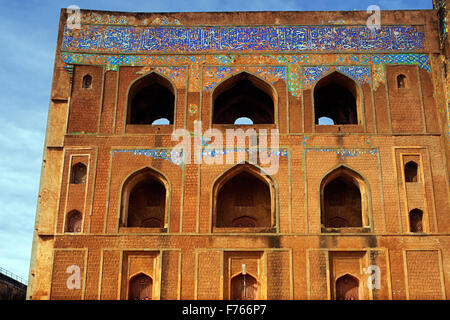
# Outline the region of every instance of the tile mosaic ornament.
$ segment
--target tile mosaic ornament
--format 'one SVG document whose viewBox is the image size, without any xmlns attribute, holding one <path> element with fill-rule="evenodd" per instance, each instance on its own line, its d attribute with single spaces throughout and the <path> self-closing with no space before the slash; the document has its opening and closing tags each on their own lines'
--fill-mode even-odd
<svg viewBox="0 0 450 320">
<path fill-rule="evenodd" d="M 336 66 L 336 70 L 342 73 L 351 77 L 355 80 L 361 85 L 365 84 L 369 84 L 371 83 L 370 68 L 366 66 Z"/>
<path fill-rule="evenodd" d="M 208 60 L 209 61 L 214 61 L 217 63 L 216 59 L 209 55 L 182 55 L 177 57 L 189 65 L 189 89 L 188 87 L 189 92 L 201 92 L 201 74 L 202 66 L 206 64 Z"/>
<path fill-rule="evenodd" d="M 88 13 L 83 13 L 81 17 L 81 19 L 82 23 L 91 24 L 97 24 L 118 25 L 125 25 L 129 22 L 126 16 L 117 16 L 105 14 L 102 14 L 94 12 L 90 12 Z"/>
<path fill-rule="evenodd" d="M 302 142 L 301 143 L 303 148 L 306 148 L 306 144 L 308 139 L 309 141 L 309 137 L 307 136 L 305 136 L 301 138 Z"/>
<path fill-rule="evenodd" d="M 233 67 L 206 67 L 204 68 L 203 79 L 203 91 L 209 91 L 213 90 L 216 85 L 220 82 L 234 74 L 238 73 L 237 68 Z"/>
<path fill-rule="evenodd" d="M 309 141 L 309 137 L 307 136 L 305 136 L 301 138 L 301 144 L 303 148 L 303 152 L 300 154 L 302 166 L 302 170 L 303 174 L 302 177 L 305 181 L 306 179 L 306 174 L 305 176 L 306 170 L 306 151 L 307 147 L 306 144 L 308 139 Z"/>
<path fill-rule="evenodd" d="M 370 84 L 370 68 L 366 66 L 317 66 L 313 67 L 306 67 L 302 68 L 302 85 L 304 89 L 310 89 L 314 83 L 315 83 L 321 78 L 335 70 L 352 78 L 361 85 L 366 84 Z"/>
<path fill-rule="evenodd" d="M 331 24 L 336 24 L 340 25 L 345 24 L 345 21 L 341 19 L 342 20 L 333 21 L 335 20 L 329 20 L 328 23 Z"/>
<path fill-rule="evenodd" d="M 144 75 L 153 71 L 167 77 L 169 79 L 174 83 L 177 88 L 182 88 L 185 86 L 186 80 L 187 71 L 187 67 L 172 66 L 170 67 L 147 67 L 149 66 L 141 68 L 138 72 L 137 70 L 136 74 Z"/>
<path fill-rule="evenodd" d="M 71 64 L 67 65 L 66 65 L 63 67 L 65 71 L 66 70 L 71 76 L 73 73 L 73 65 Z"/>
<path fill-rule="evenodd" d="M 213 66 L 209 66 L 204 68 L 203 86 L 203 90 L 209 92 L 213 90 L 217 85 L 225 79 L 244 71 L 248 72 L 255 75 L 264 80 L 272 84 L 280 80 L 286 80 L 286 68 L 274 66 L 274 67 L 267 66 L 257 67 L 249 66 L 251 67 L 227 67 Z"/>
<path fill-rule="evenodd" d="M 225 64 L 225 65 L 233 63 L 235 60 L 236 55 L 216 55 L 214 56 L 218 63 Z"/>
<path fill-rule="evenodd" d="M 252 67 L 259 76 L 264 77 L 268 82 L 276 81 L 273 72 L 267 72 L 268 68 L 280 68 L 280 76 L 287 80 L 289 92 L 295 97 L 300 98 L 302 90 L 302 67 L 328 67 L 332 64 L 336 66 L 338 61 L 346 62 L 341 69 L 360 81 L 372 81 L 373 88 L 377 89 L 379 85 L 385 81 L 384 64 L 395 64 L 416 65 L 431 73 L 430 57 L 426 54 L 339 54 L 280 54 L 276 55 L 270 54 L 246 54 L 230 56 L 226 55 L 121 55 L 85 53 L 76 53 L 62 52 L 61 57 L 65 64 L 65 69 L 70 70 L 70 65 L 78 64 L 97 65 L 104 65 L 107 70 L 117 71 L 119 66 L 135 66 L 146 67 L 154 65 L 159 66 L 164 65 L 177 67 L 184 66 L 189 69 L 189 92 L 197 92 L 201 90 L 201 74 L 202 66 L 209 65 L 217 65 L 220 60 L 223 64 L 220 74 L 215 75 L 212 73 L 207 75 L 209 84 L 221 82 L 225 74 L 231 75 L 230 72 L 241 72 L 243 67 L 235 67 L 231 68 L 230 64 L 232 60 L 241 64 L 253 64 L 257 61 L 265 67 Z M 371 74 L 367 75 L 366 69 L 350 69 L 351 65 L 371 67 Z M 174 69 L 169 76 L 174 76 L 180 69 Z M 307 77 L 306 86 L 310 82 Z M 284 67 L 285 72 L 281 72 Z M 359 75 L 357 70 L 361 71 Z"/>
<path fill-rule="evenodd" d="M 162 17 L 162 18 L 157 17 L 150 23 L 153 25 L 181 25 L 181 23 L 178 19 L 174 19 L 166 17 Z"/>
<path fill-rule="evenodd" d="M 376 146 L 372 144 L 369 140 L 373 139 L 372 138 L 370 135 L 369 137 L 365 138 L 367 137 L 361 137 L 361 141 L 362 139 L 364 143 L 368 145 L 372 148 L 376 148 Z"/>
<path fill-rule="evenodd" d="M 428 55 L 420 54 L 385 54 L 383 55 L 370 55 L 367 57 L 370 62 L 369 63 L 373 64 L 373 88 L 375 89 L 379 87 L 379 85 L 385 81 L 385 76 L 384 65 L 393 64 L 416 65 L 425 70 L 431 73 L 431 66 L 430 61 Z"/>
<path fill-rule="evenodd" d="M 235 153 L 244 152 L 248 154 L 252 151 L 255 151 L 248 148 L 234 149 L 229 149 L 225 148 L 221 150 L 219 149 L 209 148 L 205 148 L 203 149 L 202 150 L 202 157 L 215 157 L 219 155 L 225 155 L 231 153 Z M 257 149 L 258 152 L 266 152 L 266 156 L 269 157 L 275 156 L 276 157 L 283 157 L 287 159 L 289 158 L 289 153 L 288 149 L 284 148 L 282 149 Z"/>
<path fill-rule="evenodd" d="M 114 149 L 110 152 L 113 159 L 117 153 L 128 153 L 134 156 L 143 156 L 150 157 L 157 160 L 166 160 L 182 168 L 184 164 L 183 159 L 184 161 L 183 151 L 175 152 L 171 149 Z M 208 140 L 202 140 L 202 157 L 215 157 L 219 155 L 225 155 L 230 153 L 234 153 L 245 152 L 248 154 L 250 154 L 251 149 L 247 148 L 237 149 L 228 149 L 226 148 L 221 150 L 211 149 L 207 149 Z M 288 159 L 289 155 L 288 149 L 284 148 L 285 149 L 258 149 L 258 152 L 266 152 L 266 156 L 269 157 L 275 156 L 276 157 L 283 157 Z"/>
<path fill-rule="evenodd" d="M 376 64 L 372 66 L 373 84 L 373 89 L 376 90 L 380 85 L 381 84 L 385 82 L 385 75 L 384 66 L 381 64 Z"/>
<path fill-rule="evenodd" d="M 191 116 L 192 116 L 198 113 L 198 105 L 194 104 L 189 104 L 188 110 Z"/>
<path fill-rule="evenodd" d="M 287 67 L 288 91 L 294 96 L 298 98 L 301 96 L 301 86 L 300 73 L 295 69 L 297 68 L 292 69 L 289 65 Z"/>
<path fill-rule="evenodd" d="M 301 138 L 301 144 L 303 148 L 303 152 L 300 154 L 302 162 L 302 172 L 305 173 L 306 171 L 306 154 L 309 152 L 330 152 L 334 153 L 339 156 L 343 160 L 348 157 L 355 157 L 363 155 L 376 155 L 379 153 L 379 149 L 369 141 L 373 138 L 370 136 L 365 136 L 361 137 L 361 142 L 363 142 L 370 147 L 341 148 L 323 147 L 305 146 L 309 139 L 308 135 Z M 306 180 L 306 175 L 301 176 Z"/>
<path fill-rule="evenodd" d="M 348 148 L 308 148 L 303 151 L 308 152 L 332 152 L 341 157 L 341 159 L 345 159 L 347 157 L 354 157 L 366 154 L 369 154 L 374 155 L 378 153 L 378 149 L 376 148 L 372 149 Z"/>
<path fill-rule="evenodd" d="M 111 152 L 113 159 L 116 153 L 130 153 L 135 156 L 143 156 L 150 157 L 157 160 L 166 160 L 178 166 L 183 167 L 183 151 L 173 152 L 173 149 L 113 149 Z"/>
<path fill-rule="evenodd" d="M 210 143 L 212 139 L 210 138 L 203 138 L 202 136 L 201 141 L 202 148 L 203 147 L 205 147 Z"/>
<path fill-rule="evenodd" d="M 325 75 L 331 72 L 332 68 L 331 66 L 314 66 L 312 67 L 306 67 L 302 68 L 301 75 L 302 73 L 302 85 L 303 89 L 309 89 L 314 83 Z"/>
<path fill-rule="evenodd" d="M 81 29 L 69 29 L 66 25 L 64 31 L 61 50 L 65 51 L 115 53 L 184 53 L 191 52 L 195 53 L 208 52 L 255 52 L 260 51 L 271 52 L 290 51 L 288 52 L 315 51 L 333 52 L 358 51 L 384 52 L 389 51 L 420 51 L 424 49 L 424 34 L 413 26 L 385 26 L 376 31 L 375 38 L 366 26 L 251 26 L 167 27 L 144 27 L 84 24 Z"/>
</svg>

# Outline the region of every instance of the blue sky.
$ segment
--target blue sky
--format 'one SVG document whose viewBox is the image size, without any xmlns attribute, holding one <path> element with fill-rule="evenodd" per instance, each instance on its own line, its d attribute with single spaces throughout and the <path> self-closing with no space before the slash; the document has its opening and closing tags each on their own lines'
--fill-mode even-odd
<svg viewBox="0 0 450 320">
<path fill-rule="evenodd" d="M 376 4 L 383 10 L 408 9 L 432 9 L 432 0 L 344 0 L 340 1 L 332 0 L 245 0 L 192 0 L 188 1 L 172 0 L 138 0 L 68 1 L 22 0 L 18 1 L 0 0 L 0 43 L 3 43 L 0 53 L 0 195 L 0 266 L 22 277 L 27 279 L 31 248 L 46 123 L 60 9 L 73 4 L 85 9 L 95 9 L 121 11 L 156 12 L 200 11 L 258 11 L 275 10 L 279 11 L 324 10 L 365 10 L 369 5 Z"/>
</svg>

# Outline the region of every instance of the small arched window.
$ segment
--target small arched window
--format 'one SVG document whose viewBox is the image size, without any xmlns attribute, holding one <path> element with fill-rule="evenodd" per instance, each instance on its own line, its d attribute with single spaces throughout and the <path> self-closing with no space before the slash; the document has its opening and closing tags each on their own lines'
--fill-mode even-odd
<svg viewBox="0 0 450 320">
<path fill-rule="evenodd" d="M 411 161 L 406 164 L 404 169 L 405 177 L 405 181 L 408 182 L 418 182 L 418 166 L 416 162 L 412 161 Z"/>
<path fill-rule="evenodd" d="M 257 300 L 257 288 L 258 290 L 257 280 L 252 276 L 248 274 L 243 275 L 242 273 L 232 278 L 231 283 L 231 300 Z"/>
<path fill-rule="evenodd" d="M 348 274 L 342 276 L 336 280 L 336 300 L 359 300 L 359 280 L 356 278 Z"/>
<path fill-rule="evenodd" d="M 82 217 L 81 213 L 75 210 L 68 213 L 66 219 L 66 226 L 65 230 L 66 232 L 77 233 L 81 232 L 82 221 Z"/>
<path fill-rule="evenodd" d="M 91 88 L 92 84 L 92 76 L 88 74 L 84 76 L 82 80 L 82 88 L 86 89 Z"/>
<path fill-rule="evenodd" d="M 71 183 L 74 184 L 84 184 L 86 181 L 87 168 L 85 167 L 87 166 L 82 163 L 78 163 L 72 166 L 71 179 Z"/>
<path fill-rule="evenodd" d="M 151 300 L 152 298 L 153 283 L 152 279 L 148 276 L 144 274 L 140 274 L 131 278 L 129 284 L 129 300 Z"/>
<path fill-rule="evenodd" d="M 423 232 L 423 214 L 422 210 L 418 209 L 415 209 L 411 210 L 409 215 L 410 219 L 410 231 L 413 232 Z"/>
<path fill-rule="evenodd" d="M 406 88 L 406 76 L 402 74 L 401 74 L 397 76 L 397 85 L 399 89 L 402 88 Z"/>
</svg>

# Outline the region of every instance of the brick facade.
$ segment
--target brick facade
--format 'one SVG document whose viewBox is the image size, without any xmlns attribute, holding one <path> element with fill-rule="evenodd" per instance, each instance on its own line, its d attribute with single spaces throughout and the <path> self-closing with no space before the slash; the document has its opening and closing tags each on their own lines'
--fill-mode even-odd
<svg viewBox="0 0 450 320">
<path fill-rule="evenodd" d="M 62 9 L 59 30 L 27 299 L 128 299 L 130 281 L 141 273 L 152 279 L 152 299 L 230 299 L 232 279 L 240 274 L 244 263 L 248 275 L 257 280 L 257 299 L 334 299 L 340 296 L 337 280 L 349 281 L 346 275 L 359 280 L 358 295 L 359 299 L 447 299 L 450 295 L 449 137 L 448 80 L 443 67 L 448 56 L 439 41 L 439 20 L 435 10 L 382 12 L 382 29 L 373 36 L 366 26 L 367 12 L 265 12 L 145 14 L 93 11 L 81 11 L 81 29 L 68 29 L 66 25 L 68 14 Z M 174 129 L 186 129 L 195 137 L 194 121 L 202 121 L 202 129 L 216 128 L 224 132 L 235 125 L 213 123 L 213 105 L 221 84 L 243 72 L 269 91 L 273 101 L 274 119 L 273 124 L 254 124 L 253 129 L 279 129 L 280 152 L 270 155 L 279 159 L 279 170 L 274 174 L 257 178 L 267 185 L 267 203 L 242 191 L 242 198 L 227 197 L 223 205 L 217 205 L 217 191 L 241 169 L 230 164 L 181 163 L 169 153 L 178 142 L 170 140 Z M 315 117 L 315 85 L 334 72 L 351 80 L 354 85 L 357 115 L 356 124 L 317 125 Z M 128 122 L 134 87 L 150 73 L 164 78 L 174 93 L 173 121 L 168 125 L 141 125 Z M 158 177 L 166 190 L 164 216 L 159 227 L 128 227 L 126 215 L 130 181 L 142 173 Z M 358 186 L 362 202 L 352 206 L 363 213 L 354 227 L 334 228 L 324 226 L 323 219 L 325 185 L 328 178 L 339 173 Z M 255 221 L 264 221 L 264 225 L 253 228 L 224 227 L 216 222 L 233 205 L 244 211 L 255 203 Z M 81 232 L 66 232 L 67 214 L 75 209 L 82 214 Z M 69 289 L 67 268 L 72 265 L 79 266 L 81 280 L 79 289 Z M 410 232 L 410 212 L 413 208 L 422 211 L 422 232 Z M 83 183 L 72 183 L 72 167 L 78 163 L 85 165 L 87 170 Z M 416 183 L 406 182 L 404 168 L 410 160 L 418 164 Z M 367 288 L 370 266 L 378 266 L 380 288 Z M 246 164 L 252 174 L 265 166 L 260 160 L 256 165 Z M 398 86 L 398 75 L 407 76 L 404 88 Z M 92 76 L 92 83 L 84 89 L 83 77 Z M 257 215 L 267 211 L 265 221 Z"/>
</svg>

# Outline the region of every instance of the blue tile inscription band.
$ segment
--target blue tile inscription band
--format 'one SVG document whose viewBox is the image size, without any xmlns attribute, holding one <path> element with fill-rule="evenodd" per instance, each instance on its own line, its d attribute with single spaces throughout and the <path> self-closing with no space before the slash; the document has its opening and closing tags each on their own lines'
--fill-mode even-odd
<svg viewBox="0 0 450 320">
<path fill-rule="evenodd" d="M 366 26 L 239 26 L 223 27 L 219 26 L 203 27 L 147 27 L 88 25 L 84 24 L 81 29 L 70 30 L 66 25 L 61 49 L 65 51 L 143 53 L 160 52 L 227 52 L 264 51 L 268 52 L 293 51 L 374 51 L 382 52 L 391 51 L 409 52 L 424 50 L 424 34 L 414 26 L 384 26 L 373 35 Z"/>
</svg>

